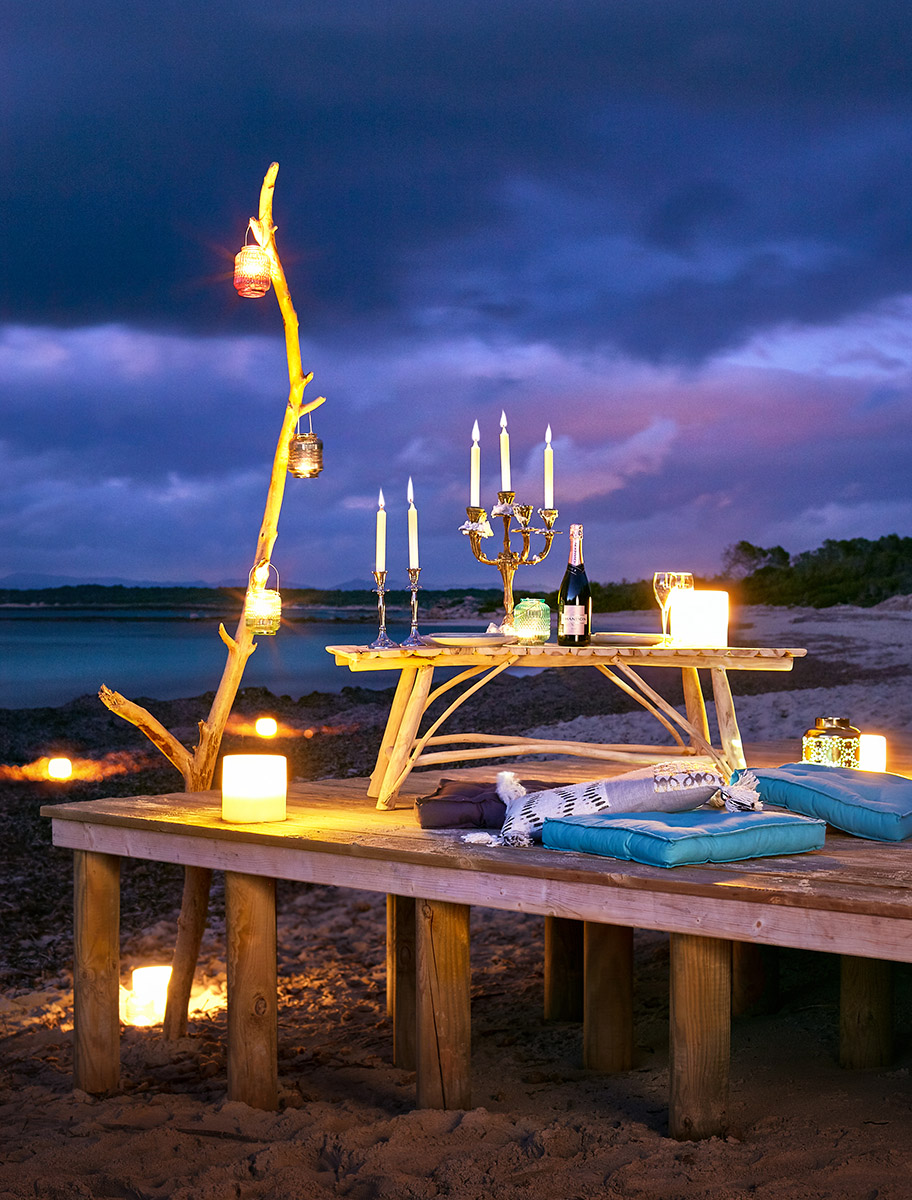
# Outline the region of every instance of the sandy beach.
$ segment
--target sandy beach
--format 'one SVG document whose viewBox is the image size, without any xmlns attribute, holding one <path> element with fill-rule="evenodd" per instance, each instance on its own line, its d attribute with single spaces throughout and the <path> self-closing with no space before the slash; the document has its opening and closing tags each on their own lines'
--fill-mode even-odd
<svg viewBox="0 0 912 1200">
<path fill-rule="evenodd" d="M 72 1090 L 71 855 L 53 848 L 39 806 L 57 801 L 180 789 L 178 776 L 137 735 L 90 696 L 61 708 L 0 713 L 0 761 L 9 764 L 0 801 L 4 858 L 4 942 L 0 962 L 0 1200 L 120 1197 L 179 1200 L 354 1198 L 588 1200 L 592 1197 L 654 1197 L 663 1200 L 907 1200 L 912 1190 L 912 967 L 896 965 L 896 1060 L 887 1070 L 848 1072 L 838 1067 L 838 958 L 798 951 L 770 951 L 777 987 L 733 1023 L 729 1136 L 685 1144 L 668 1138 L 668 938 L 645 930 L 636 933 L 636 1061 L 633 1071 L 609 1079 L 581 1068 L 581 1026 L 543 1021 L 542 919 L 478 909 L 472 911 L 473 1109 L 454 1113 L 414 1109 L 414 1074 L 393 1067 L 385 988 L 385 899 L 379 894 L 279 883 L 279 1112 L 259 1112 L 226 1100 L 224 918 L 218 878 L 197 978 L 189 1036 L 167 1045 L 158 1029 L 124 1029 L 122 1093 L 100 1100 Z M 733 629 L 732 643 L 807 647 L 791 675 L 740 675 L 731 681 L 745 743 L 796 740 L 817 715 L 846 716 L 865 730 L 901 739 L 912 732 L 912 597 L 902 597 L 873 609 L 744 609 Z M 282 725 L 281 747 L 299 778 L 369 773 L 390 694 L 350 690 L 286 701 L 251 688 L 241 695 L 225 749 L 250 747 L 249 722 L 267 703 Z M 460 718 L 465 724 L 614 742 L 652 737 L 652 720 L 587 671 L 567 671 L 493 683 Z M 169 960 L 180 903 L 181 873 L 164 865 L 124 862 L 122 911 L 124 983 L 133 966 Z M 111 768 L 105 777 L 58 785 L 23 777 L 22 767 L 50 751 L 52 745 Z M 198 698 L 156 706 L 156 715 L 189 743 L 206 705 Z M 624 614 L 611 614 L 596 627 L 622 629 Z"/>
</svg>

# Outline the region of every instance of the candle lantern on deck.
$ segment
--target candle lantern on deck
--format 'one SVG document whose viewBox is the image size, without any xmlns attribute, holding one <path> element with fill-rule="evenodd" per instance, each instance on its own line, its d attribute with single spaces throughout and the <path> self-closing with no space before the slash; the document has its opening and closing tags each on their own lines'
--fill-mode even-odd
<svg viewBox="0 0 912 1200">
<path fill-rule="evenodd" d="M 323 468 L 323 441 L 313 433 L 312 422 L 308 432 L 301 435 L 299 423 L 296 435 L 289 442 L 288 473 L 297 478 L 313 478 L 320 474 Z"/>
<path fill-rule="evenodd" d="M 802 761 L 836 767 L 858 768 L 860 758 L 860 731 L 851 725 L 847 717 L 818 717 L 813 728 L 809 729 L 805 734 L 802 741 Z"/>
<path fill-rule="evenodd" d="M 256 565 L 251 571 L 245 601 L 245 626 L 255 634 L 271 636 L 276 634 L 280 626 L 282 609 L 280 592 L 278 590 L 278 571 L 267 561 Z M 276 571 L 276 590 L 265 587 L 270 567 Z"/>
<path fill-rule="evenodd" d="M 533 645 L 546 643 L 550 635 L 551 615 L 549 606 L 544 600 L 527 598 L 520 601 L 514 611 L 514 623 L 515 635 L 521 644 Z"/>
<path fill-rule="evenodd" d="M 246 243 L 235 257 L 234 278 L 234 285 L 240 296 L 248 298 L 258 298 L 264 296 L 271 286 L 271 265 L 269 256 L 266 250 L 258 244 L 251 245 Z M 248 235 L 250 230 L 250 225 L 248 225 Z"/>
</svg>

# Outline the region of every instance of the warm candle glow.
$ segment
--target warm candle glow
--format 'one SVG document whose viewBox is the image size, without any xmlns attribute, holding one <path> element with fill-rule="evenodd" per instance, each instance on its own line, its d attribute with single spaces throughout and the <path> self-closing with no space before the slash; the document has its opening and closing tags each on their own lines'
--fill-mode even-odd
<svg viewBox="0 0 912 1200">
<path fill-rule="evenodd" d="M 886 772 L 887 745 L 885 736 L 879 735 L 862 733 L 860 737 L 860 746 L 859 769 L 867 771 L 880 772 Z"/>
<path fill-rule="evenodd" d="M 277 722 L 274 718 L 265 716 L 257 719 L 254 726 L 256 734 L 261 737 L 268 738 L 276 737 L 278 730 L 278 726 Z"/>
<path fill-rule="evenodd" d="M 470 453 L 470 506 L 480 507 L 480 448 L 479 444 L 480 432 L 477 420 L 473 424 L 472 436 L 473 442 Z"/>
<path fill-rule="evenodd" d="M 283 755 L 224 755 L 222 770 L 222 819 L 230 823 L 243 824 L 284 820 L 286 815 L 287 761 Z"/>
<path fill-rule="evenodd" d="M 387 517 L 382 489 L 379 492 L 378 509 L 376 519 L 375 571 L 380 572 L 386 570 L 386 539 Z"/>
<path fill-rule="evenodd" d="M 47 767 L 47 778 L 57 780 L 66 780 L 72 777 L 73 769 L 71 759 L 64 757 L 55 757 L 48 760 Z"/>
<path fill-rule="evenodd" d="M 148 966 L 134 969 L 132 973 L 131 991 L 127 994 L 123 1015 L 125 1023 L 137 1026 L 148 1026 L 161 1023 L 164 1018 L 167 999 L 167 990 L 172 971 L 171 966 Z"/>
<path fill-rule="evenodd" d="M 713 648 L 726 647 L 728 642 L 729 597 L 726 591 L 697 590 L 689 588 L 673 588 L 670 599 L 670 627 L 671 639 L 674 645 Z"/>
<path fill-rule="evenodd" d="M 501 427 L 500 442 L 501 472 L 501 491 L 512 491 L 511 478 L 509 437 L 507 430 L 507 419 L 504 411 L 502 411 L 500 423 Z"/>
<path fill-rule="evenodd" d="M 418 517 L 417 510 L 414 504 L 414 496 L 412 480 L 410 476 L 408 483 L 407 496 L 409 505 L 408 514 L 408 535 L 409 569 L 419 569 L 418 534 Z"/>
<path fill-rule="evenodd" d="M 551 428 L 549 423 L 545 434 L 544 467 L 544 509 L 553 509 L 554 505 L 553 478 L 553 450 L 551 444 Z"/>
</svg>

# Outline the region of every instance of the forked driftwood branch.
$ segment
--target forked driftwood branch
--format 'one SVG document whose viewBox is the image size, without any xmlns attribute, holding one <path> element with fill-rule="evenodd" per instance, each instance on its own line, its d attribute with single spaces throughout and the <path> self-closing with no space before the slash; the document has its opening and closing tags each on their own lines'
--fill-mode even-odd
<svg viewBox="0 0 912 1200">
<path fill-rule="evenodd" d="M 150 712 L 104 685 L 98 695 L 105 706 L 143 732 L 183 776 L 185 791 L 202 791 L 210 789 L 224 732 L 248 659 L 257 646 L 243 611 L 233 636 L 220 624 L 218 632 L 228 651 L 224 670 L 207 718 L 199 723 L 199 741 L 191 753 Z M 279 163 L 272 163 L 261 187 L 258 218 L 251 219 L 250 228 L 270 259 L 272 283 L 284 323 L 289 380 L 289 394 L 273 463 L 253 566 L 270 561 L 276 537 L 287 472 L 289 445 L 300 417 L 324 403 L 324 396 L 305 404 L 303 394 L 313 375 L 302 372 L 298 321 L 276 246 L 273 218 L 273 194 Z M 212 871 L 202 868 L 185 868 L 185 881 L 164 1024 L 165 1037 L 175 1039 L 186 1033 L 189 999 L 207 913 Z"/>
</svg>

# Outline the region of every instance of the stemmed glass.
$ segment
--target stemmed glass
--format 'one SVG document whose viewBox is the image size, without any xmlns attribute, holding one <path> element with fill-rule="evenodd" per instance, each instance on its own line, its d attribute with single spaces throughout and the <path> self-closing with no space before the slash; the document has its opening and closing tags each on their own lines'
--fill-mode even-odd
<svg viewBox="0 0 912 1200">
<path fill-rule="evenodd" d="M 684 572 L 655 572 L 653 579 L 654 592 L 661 611 L 662 619 L 662 645 L 669 644 L 668 627 L 669 610 L 672 592 L 676 589 L 692 589 L 694 585 L 693 574 Z"/>
</svg>

